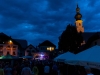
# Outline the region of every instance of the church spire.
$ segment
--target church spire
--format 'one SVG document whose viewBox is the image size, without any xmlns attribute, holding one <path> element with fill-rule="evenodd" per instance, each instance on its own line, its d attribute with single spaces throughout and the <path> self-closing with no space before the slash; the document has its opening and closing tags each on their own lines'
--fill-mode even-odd
<svg viewBox="0 0 100 75">
<path fill-rule="evenodd" d="M 80 12 L 80 8 L 78 7 L 78 3 L 77 6 L 76 11 L 77 13 Z"/>
<path fill-rule="evenodd" d="M 80 20 L 81 20 L 82 16 L 80 13 L 80 9 L 77 3 L 76 12 L 75 19 L 77 20 L 75 21 Z"/>
<path fill-rule="evenodd" d="M 80 9 L 77 3 L 76 11 L 75 20 L 76 20 L 75 23 L 77 31 L 78 32 L 84 32 L 84 28 L 82 24 L 82 19 L 81 21 L 82 15 L 80 13 Z"/>
</svg>

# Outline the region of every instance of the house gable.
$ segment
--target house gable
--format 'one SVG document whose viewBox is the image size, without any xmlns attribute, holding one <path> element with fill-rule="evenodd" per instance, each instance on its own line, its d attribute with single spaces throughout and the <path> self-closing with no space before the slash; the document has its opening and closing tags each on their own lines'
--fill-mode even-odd
<svg viewBox="0 0 100 75">
<path fill-rule="evenodd" d="M 41 51 L 45 51 L 43 52 L 48 51 L 54 51 L 56 47 L 54 44 L 47 40 L 38 45 L 38 49 Z"/>
</svg>

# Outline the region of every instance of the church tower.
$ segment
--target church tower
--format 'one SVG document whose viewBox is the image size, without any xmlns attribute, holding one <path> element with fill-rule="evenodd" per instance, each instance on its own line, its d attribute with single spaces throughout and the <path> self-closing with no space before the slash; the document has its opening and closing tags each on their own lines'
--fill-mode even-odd
<svg viewBox="0 0 100 75">
<path fill-rule="evenodd" d="M 82 32 L 83 33 L 84 32 L 84 28 L 82 24 L 83 21 L 81 20 L 82 16 L 80 13 L 80 8 L 77 6 L 79 5 L 77 5 L 75 18 L 76 19 L 75 23 L 77 31 L 78 32 Z"/>
</svg>

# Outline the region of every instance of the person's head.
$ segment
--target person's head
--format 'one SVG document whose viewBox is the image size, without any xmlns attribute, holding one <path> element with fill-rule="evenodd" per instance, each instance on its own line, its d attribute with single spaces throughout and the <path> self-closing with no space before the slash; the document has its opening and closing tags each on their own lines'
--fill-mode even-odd
<svg viewBox="0 0 100 75">
<path fill-rule="evenodd" d="M 91 68 L 87 66 L 85 68 L 84 66 L 86 73 L 91 73 Z"/>
<path fill-rule="evenodd" d="M 48 66 L 48 63 L 44 64 L 47 66 Z"/>
<path fill-rule="evenodd" d="M 56 62 L 54 60 L 53 64 L 56 65 Z"/>
<path fill-rule="evenodd" d="M 29 67 L 29 64 L 27 63 L 25 63 L 25 67 Z"/>
</svg>

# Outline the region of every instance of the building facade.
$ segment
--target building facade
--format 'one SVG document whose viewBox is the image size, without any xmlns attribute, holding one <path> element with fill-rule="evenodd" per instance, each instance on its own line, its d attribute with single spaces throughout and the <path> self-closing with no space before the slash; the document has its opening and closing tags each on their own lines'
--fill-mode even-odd
<svg viewBox="0 0 100 75">
<path fill-rule="evenodd" d="M 55 50 L 56 46 L 48 40 L 47 40 L 43 42 L 38 45 L 38 47 L 37 47 L 40 52 L 43 52 L 41 51 L 46 52 L 51 52 Z"/>
<path fill-rule="evenodd" d="M 34 46 L 30 44 L 31 45 L 27 46 L 27 48 L 25 50 L 25 56 L 33 56 L 34 58 L 34 53 L 38 51 L 37 50 Z"/>
<path fill-rule="evenodd" d="M 43 41 L 45 42 L 40 43 L 37 47 L 38 52 L 34 53 L 34 58 L 42 60 L 50 59 L 51 57 L 52 55 L 53 57 L 53 52 L 55 51 L 56 47 L 53 43 L 48 40 Z"/>
<path fill-rule="evenodd" d="M 22 44 L 11 38 L 11 36 L 7 36 L 7 35 L 1 32 L 0 34 L 0 56 L 3 56 L 4 55 L 4 56 L 6 55 L 9 54 L 9 55 L 13 55 L 13 56 L 24 56 L 26 54 L 24 53 L 24 49 L 23 49 Z M 25 41 L 24 44 L 27 44 Z M 22 40 L 21 41 L 22 41 Z M 22 42 L 23 43 L 23 42 Z M 21 54 L 22 53 L 22 54 Z"/>
<path fill-rule="evenodd" d="M 18 45 L 10 44 L 0 44 L 0 56 L 4 56 L 2 55 L 6 56 L 8 54 L 15 56 L 18 56 Z"/>
</svg>

